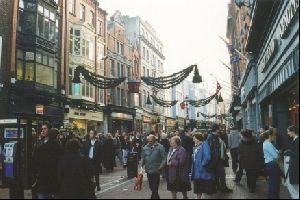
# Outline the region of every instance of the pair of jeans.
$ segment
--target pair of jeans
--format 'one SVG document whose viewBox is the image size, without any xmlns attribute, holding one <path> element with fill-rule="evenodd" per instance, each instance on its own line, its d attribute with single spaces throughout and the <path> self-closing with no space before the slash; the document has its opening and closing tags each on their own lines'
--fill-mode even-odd
<svg viewBox="0 0 300 200">
<path fill-rule="evenodd" d="M 239 153 L 238 152 L 238 148 L 234 148 L 230 150 L 230 152 L 232 160 L 232 169 L 235 173 L 237 171 L 238 165 L 238 157 Z"/>
<path fill-rule="evenodd" d="M 160 199 L 158 192 L 160 180 L 160 173 L 156 173 L 150 174 L 148 173 L 147 175 L 149 183 L 149 186 L 152 193 L 151 198 L 152 199 Z"/>
<path fill-rule="evenodd" d="M 268 183 L 268 199 L 279 199 L 280 189 L 281 180 L 280 175 L 280 170 L 276 162 L 275 161 L 271 161 L 271 162 L 265 164 L 265 167 L 267 172 L 268 178 L 269 176 Z"/>
</svg>

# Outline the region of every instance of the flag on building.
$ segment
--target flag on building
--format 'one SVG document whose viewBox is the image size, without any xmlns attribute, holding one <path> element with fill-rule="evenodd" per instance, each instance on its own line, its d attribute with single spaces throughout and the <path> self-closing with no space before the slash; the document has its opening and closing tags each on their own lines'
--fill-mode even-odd
<svg viewBox="0 0 300 200">
<path fill-rule="evenodd" d="M 228 49 L 230 56 L 230 64 L 234 64 L 239 62 L 241 59 L 240 55 L 242 55 L 235 47 L 223 38 L 220 36 L 219 36 L 221 40 L 225 43 Z"/>
</svg>

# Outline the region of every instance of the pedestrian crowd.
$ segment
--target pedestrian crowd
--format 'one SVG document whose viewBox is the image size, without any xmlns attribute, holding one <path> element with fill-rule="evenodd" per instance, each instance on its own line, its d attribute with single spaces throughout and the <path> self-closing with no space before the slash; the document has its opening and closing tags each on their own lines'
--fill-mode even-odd
<svg viewBox="0 0 300 200">
<path fill-rule="evenodd" d="M 235 183 L 239 185 L 244 171 L 246 172 L 247 184 L 250 193 L 254 193 L 256 189 L 256 184 L 258 176 L 264 176 L 268 182 L 268 191 L 267 198 L 272 199 L 279 199 L 281 178 L 288 179 L 290 184 L 299 189 L 299 148 L 298 127 L 294 126 L 288 127 L 287 131 L 291 141 L 291 147 L 281 152 L 278 150 L 282 144 L 277 129 L 264 127 L 256 137 L 254 131 L 248 129 L 239 131 L 233 128 L 228 135 L 216 124 L 212 126 L 210 130 L 203 132 L 181 130 L 168 133 L 162 131 L 157 134 L 153 131 L 147 134 L 138 132 L 122 133 L 118 131 L 112 134 L 98 134 L 94 129 L 83 137 L 72 135 L 67 138 L 56 129 L 51 129 L 50 124 L 46 123 L 42 127 L 42 132 L 33 154 L 33 177 L 34 183 L 32 189 L 36 198 L 41 199 L 61 198 L 66 199 L 95 199 L 95 191 L 101 191 L 99 176 L 105 168 L 107 172 L 112 172 L 117 165 L 116 159 L 125 169 L 127 165 L 127 159 L 130 152 L 135 152 L 140 165 L 147 175 L 151 192 L 151 199 L 159 199 L 159 186 L 161 177 L 167 180 L 167 190 L 171 192 L 172 199 L 176 199 L 178 191 L 183 194 L 184 199 L 188 198 L 187 193 L 193 189 L 197 199 L 201 198 L 203 193 L 210 195 L 219 191 L 223 193 L 233 193 L 232 189 L 228 188 L 226 182 L 226 167 L 229 167 L 229 157 L 226 150 L 229 150 L 232 161 L 232 170 L 236 174 Z M 283 156 L 290 156 L 289 168 L 285 174 L 283 168 Z"/>
</svg>

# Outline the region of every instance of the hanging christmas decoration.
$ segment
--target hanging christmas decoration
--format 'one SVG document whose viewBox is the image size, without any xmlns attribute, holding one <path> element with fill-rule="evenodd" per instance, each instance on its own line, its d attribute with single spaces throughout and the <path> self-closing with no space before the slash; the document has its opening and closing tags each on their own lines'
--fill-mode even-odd
<svg viewBox="0 0 300 200">
<path fill-rule="evenodd" d="M 141 78 L 146 84 L 154 87 L 160 89 L 168 89 L 175 86 L 179 84 L 190 75 L 190 74 L 195 68 L 195 75 L 193 79 L 194 84 L 195 83 L 199 83 L 202 82 L 202 79 L 200 75 L 198 70 L 197 65 L 191 65 L 191 66 L 179 72 L 173 74 L 169 76 L 161 77 L 156 77 L 158 78 L 152 77 L 141 77 Z"/>
<path fill-rule="evenodd" d="M 89 71 L 82 66 L 77 66 L 74 73 L 73 83 L 81 83 L 81 80 L 80 75 L 82 75 L 86 81 L 95 86 L 101 89 L 105 89 L 114 88 L 116 87 L 126 80 L 126 78 L 125 77 L 119 78 L 107 78 L 103 76 L 97 75 Z"/>
<path fill-rule="evenodd" d="M 177 100 L 173 101 L 165 101 L 161 99 L 159 99 L 156 97 L 152 95 L 151 96 L 154 102 L 163 107 L 171 107 L 177 104 L 178 101 Z"/>
<path fill-rule="evenodd" d="M 217 98 L 218 102 L 220 101 L 218 100 L 222 100 L 223 102 L 223 99 L 220 99 L 218 95 L 218 94 L 222 87 L 221 86 L 217 81 L 217 88 L 215 93 L 211 96 L 204 99 L 196 100 L 187 100 L 188 103 L 194 107 L 199 107 L 204 106 L 208 104 L 215 98 Z M 220 97 L 222 98 L 221 95 Z"/>
</svg>

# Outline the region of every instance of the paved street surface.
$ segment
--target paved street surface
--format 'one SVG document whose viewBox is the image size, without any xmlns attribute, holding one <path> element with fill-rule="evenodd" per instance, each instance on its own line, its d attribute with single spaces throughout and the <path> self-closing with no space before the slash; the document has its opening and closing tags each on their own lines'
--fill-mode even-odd
<svg viewBox="0 0 300 200">
<path fill-rule="evenodd" d="M 151 191 L 150 193 L 149 186 L 146 174 L 144 177 L 142 191 L 138 192 L 134 191 L 134 179 L 126 179 L 127 171 L 121 167 L 117 167 L 113 173 L 106 173 L 105 169 L 103 174 L 100 175 L 101 191 L 95 193 L 98 199 L 150 199 Z M 202 199 L 266 199 L 267 191 L 267 182 L 263 179 L 258 180 L 256 193 L 252 194 L 248 192 L 246 185 L 246 180 L 244 175 L 240 185 L 236 185 L 233 181 L 235 176 L 228 167 L 227 170 L 227 183 L 228 187 L 233 189 L 233 194 L 227 194 L 217 193 L 211 196 L 203 195 Z M 167 185 L 165 180 L 161 179 L 159 194 L 162 199 L 168 199 L 172 197 L 169 191 L 167 191 Z M 282 185 L 281 190 L 281 199 L 290 199 L 290 196 L 285 186 Z M 6 199 L 9 197 L 7 189 L 0 189 L 0 199 Z M 31 199 L 31 191 L 25 191 L 25 199 Z M 190 199 L 195 198 L 195 196 L 191 190 L 188 194 Z M 182 195 L 178 193 L 178 198 L 182 200 Z"/>
<path fill-rule="evenodd" d="M 246 184 L 245 174 L 242 180 L 240 185 L 236 185 L 233 181 L 235 177 L 230 171 L 227 167 L 227 183 L 228 187 L 233 189 L 233 194 L 224 194 L 219 192 L 211 196 L 207 195 L 202 196 L 203 199 L 266 199 L 267 191 L 267 182 L 263 179 L 258 180 L 256 193 L 249 193 Z M 97 193 L 97 198 L 100 199 L 150 199 L 151 192 L 150 191 L 148 182 L 146 176 L 144 178 L 142 191 L 138 192 L 134 191 L 134 180 L 127 180 L 124 182 L 119 183 L 109 189 L 103 190 Z M 160 184 L 160 188 L 159 192 L 161 199 L 170 199 L 171 195 L 169 191 L 167 191 L 167 186 L 166 182 L 163 178 Z M 281 199 L 290 199 L 290 196 L 285 186 L 282 185 L 281 188 L 281 196 L 280 194 Z M 188 194 L 189 198 L 192 199 L 196 197 L 191 190 Z M 178 194 L 178 199 L 182 199 L 182 194 Z"/>
</svg>

